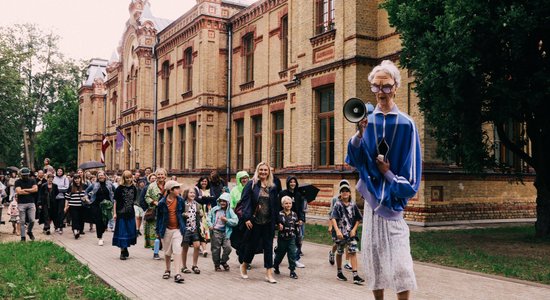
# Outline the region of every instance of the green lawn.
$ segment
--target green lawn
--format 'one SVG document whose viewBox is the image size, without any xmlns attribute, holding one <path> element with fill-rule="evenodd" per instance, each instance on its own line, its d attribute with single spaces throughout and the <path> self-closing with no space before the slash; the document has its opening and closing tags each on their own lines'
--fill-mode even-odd
<svg viewBox="0 0 550 300">
<path fill-rule="evenodd" d="M 60 247 L 51 242 L 12 242 L 10 243 L 0 243 L 0 299 L 126 299 L 112 288 L 107 285 L 99 278 L 90 272 L 88 268 L 79 262 L 70 254 Z"/>
<path fill-rule="evenodd" d="M 540 240 L 534 238 L 534 226 L 519 226 L 515 227 L 490 228 L 465 230 L 444 230 L 420 232 L 411 232 L 411 251 L 415 260 L 480 272 L 498 275 L 546 284 L 550 284 L 550 240 Z M 306 224 L 306 241 L 330 245 L 332 241 L 328 234 L 326 226 Z"/>
</svg>

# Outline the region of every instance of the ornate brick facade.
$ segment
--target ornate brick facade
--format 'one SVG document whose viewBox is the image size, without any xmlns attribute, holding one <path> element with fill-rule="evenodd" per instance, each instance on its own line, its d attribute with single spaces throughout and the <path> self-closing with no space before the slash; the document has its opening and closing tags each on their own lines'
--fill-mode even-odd
<svg viewBox="0 0 550 300">
<path fill-rule="evenodd" d="M 326 215 L 330 199 L 335 192 L 338 181 L 344 178 L 356 183 L 357 175 L 344 163 L 347 143 L 356 126 L 344 120 L 342 113 L 343 103 L 353 96 L 374 102 L 366 77 L 369 71 L 383 59 L 397 60 L 400 52 L 400 38 L 388 24 L 386 12 L 378 8 L 381 1 L 367 0 L 342 1 L 260 0 L 247 7 L 224 0 L 197 0 L 196 6 L 171 23 L 151 16 L 148 0 L 132 0 L 130 6 L 130 17 L 116 53 L 106 67 L 107 75 L 95 84 L 81 88 L 81 128 L 79 142 L 79 161 L 99 160 L 103 117 L 101 95 L 107 93 L 107 133 L 113 146 L 117 127 L 130 140 L 119 153 L 111 146 L 106 161 L 109 170 L 153 166 L 153 131 L 157 130 L 157 166 L 163 167 L 187 184 L 192 184 L 202 174 L 214 168 L 225 170 L 227 166 L 227 103 L 231 100 L 231 137 L 230 174 L 242 169 L 252 171 L 259 159 L 271 162 L 280 178 L 294 173 L 302 183 L 313 183 L 321 188 L 318 199 L 310 205 L 310 215 Z M 435 144 L 429 135 L 417 106 L 418 99 L 412 90 L 414 78 L 406 70 L 402 70 L 402 85 L 396 97 L 397 106 L 416 120 L 422 141 L 425 172 L 421 189 L 407 210 L 407 220 L 423 224 L 495 219 L 534 219 L 535 193 L 531 177 L 527 176 L 525 185 L 510 184 L 511 176 L 493 175 L 490 180 L 460 173 L 458 168 L 449 167 L 435 157 Z M 153 129 L 154 99 L 158 101 L 158 127 Z"/>
</svg>

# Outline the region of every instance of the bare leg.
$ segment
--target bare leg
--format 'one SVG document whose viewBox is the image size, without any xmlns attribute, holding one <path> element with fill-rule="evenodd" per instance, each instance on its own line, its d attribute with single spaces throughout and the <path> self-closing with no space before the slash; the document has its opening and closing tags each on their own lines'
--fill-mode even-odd
<svg viewBox="0 0 550 300">
<path fill-rule="evenodd" d="M 189 245 L 184 243 L 184 245 L 182 247 L 182 266 L 185 268 L 187 268 L 186 261 L 187 263 L 187 252 L 188 254 Z"/>
<path fill-rule="evenodd" d="M 200 243 L 198 241 L 194 241 L 196 242 L 193 242 L 194 251 L 193 252 L 193 265 L 196 266 L 197 266 L 198 262 L 199 253 Z"/>
<path fill-rule="evenodd" d="M 404 291 L 397 294 L 397 296 L 398 300 L 407 300 L 409 299 L 410 291 Z"/>
<path fill-rule="evenodd" d="M 142 220 L 142 218 L 140 217 L 136 217 L 136 225 L 137 231 L 140 231 Z"/>
<path fill-rule="evenodd" d="M 336 254 L 336 261 L 337 269 L 339 269 L 339 271 L 342 267 L 342 255 L 340 254 Z"/>
<path fill-rule="evenodd" d="M 334 253 L 335 253 L 337 249 L 337 245 L 335 244 L 334 243 L 331 250 L 333 254 Z"/>
<path fill-rule="evenodd" d="M 165 255 L 165 261 L 166 269 L 164 270 L 169 271 L 171 270 L 171 256 Z"/>
<path fill-rule="evenodd" d="M 382 289 L 380 290 L 373 290 L 373 293 L 376 300 L 383 300 L 384 298 L 384 290 Z"/>
<path fill-rule="evenodd" d="M 358 268 L 357 264 L 358 263 L 357 261 L 357 257 L 355 253 L 351 253 L 353 254 L 349 254 L 349 257 L 352 268 L 353 271 L 357 271 L 357 266 Z"/>
</svg>

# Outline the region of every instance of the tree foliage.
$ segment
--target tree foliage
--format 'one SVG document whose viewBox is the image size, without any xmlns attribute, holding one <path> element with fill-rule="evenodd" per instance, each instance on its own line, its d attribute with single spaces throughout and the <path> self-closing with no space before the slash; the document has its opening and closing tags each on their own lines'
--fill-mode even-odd
<svg viewBox="0 0 550 300">
<path fill-rule="evenodd" d="M 420 99 L 419 105 L 438 143 L 438 153 L 443 159 L 458 160 L 466 170 L 477 172 L 494 165 L 492 132 L 486 132 L 487 124 L 495 125 L 499 140 L 507 147 L 536 170 L 537 176 L 535 184 L 538 192 L 537 205 L 537 234 L 550 235 L 550 158 L 547 154 L 550 150 L 550 64 L 548 55 L 550 40 L 550 2 L 546 0 L 522 1 L 500 0 L 458 0 L 387 0 L 382 6 L 388 11 L 391 25 L 396 27 L 401 36 L 403 44 L 401 64 L 414 72 L 416 80 L 416 90 Z M 513 133 L 511 124 L 520 124 L 526 131 Z"/>
</svg>

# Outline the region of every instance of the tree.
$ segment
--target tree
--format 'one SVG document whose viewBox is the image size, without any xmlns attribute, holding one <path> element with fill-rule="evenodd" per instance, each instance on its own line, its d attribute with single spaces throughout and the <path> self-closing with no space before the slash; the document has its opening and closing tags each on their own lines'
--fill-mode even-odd
<svg viewBox="0 0 550 300">
<path fill-rule="evenodd" d="M 58 45 L 59 37 L 52 32 L 46 33 L 33 24 L 19 24 L 9 27 L 0 27 L 0 44 L 6 45 L 14 55 L 12 62 L 14 68 L 18 71 L 22 86 L 19 95 L 17 106 L 21 113 L 18 119 L 21 135 L 27 138 L 22 138 L 24 146 L 24 161 L 26 166 L 34 169 L 34 150 L 36 135 L 36 129 L 40 127 L 42 118 L 49 104 L 55 101 L 62 86 L 73 79 L 70 73 L 66 73 L 63 55 L 59 52 Z"/>
<path fill-rule="evenodd" d="M 548 56 L 550 41 L 550 2 L 546 0 L 520 1 L 502 0 L 459 0 L 388 0 L 381 6 L 388 10 L 390 23 L 401 34 L 402 44 L 401 65 L 414 72 L 416 83 L 416 91 L 420 99 L 419 106 L 432 130 L 432 134 L 438 142 L 438 153 L 443 159 L 458 160 L 465 169 L 472 172 L 480 172 L 489 167 L 494 167 L 493 142 L 492 133 L 487 131 L 488 124 L 494 126 L 503 145 L 533 168 L 536 172 L 535 186 L 537 190 L 537 221 L 535 225 L 537 237 L 550 236 L 550 154 L 550 64 Z M 515 134 L 509 131 L 514 127 L 508 124 L 520 124 L 525 130 Z"/>
<path fill-rule="evenodd" d="M 20 122 L 21 109 L 18 104 L 21 97 L 22 79 L 15 64 L 16 54 L 6 45 L 0 42 L 0 136 L 0 161 L 9 165 L 19 166 L 21 161 L 22 145 L 22 133 L 19 126 Z"/>
</svg>

